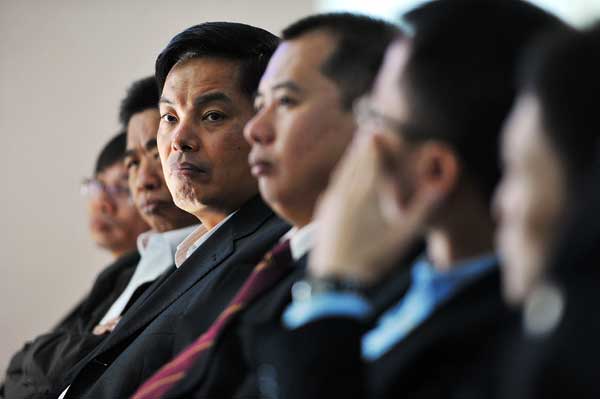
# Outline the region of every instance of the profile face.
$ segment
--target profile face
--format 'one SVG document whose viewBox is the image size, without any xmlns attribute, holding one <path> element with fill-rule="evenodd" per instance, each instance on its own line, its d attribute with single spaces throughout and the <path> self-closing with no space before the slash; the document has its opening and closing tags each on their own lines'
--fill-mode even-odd
<svg viewBox="0 0 600 399">
<path fill-rule="evenodd" d="M 540 105 L 534 96 L 527 94 L 520 97 L 507 121 L 503 132 L 502 155 L 504 166 L 504 174 L 495 199 L 496 212 L 499 217 L 499 226 L 497 236 L 498 247 L 503 261 L 503 275 L 505 296 L 513 303 L 520 303 L 530 291 L 540 276 L 548 260 L 548 255 L 556 235 L 564 203 L 566 182 L 563 163 L 549 141 L 542 125 Z"/>
<path fill-rule="evenodd" d="M 301 221 L 294 218 L 310 219 L 318 197 L 327 186 L 331 172 L 343 153 L 351 139 L 355 127 L 351 110 L 343 108 L 340 91 L 335 83 L 321 73 L 321 68 L 335 48 L 336 41 L 330 34 L 319 31 L 303 35 L 295 39 L 282 42 L 272 57 L 260 83 L 255 101 L 256 115 L 246 126 L 245 137 L 252 146 L 249 161 L 253 175 L 258 179 L 261 195 L 280 215 L 295 224 Z"/>
<path fill-rule="evenodd" d="M 158 109 L 148 109 L 132 116 L 127 126 L 127 148 L 125 162 L 129 175 L 129 185 L 134 203 L 142 216 L 153 229 L 159 232 L 169 231 L 189 225 L 194 218 L 176 206 L 166 185 L 158 152 L 156 136 L 159 124 L 159 114 Z"/>
<path fill-rule="evenodd" d="M 98 173 L 93 180 L 87 183 L 89 227 L 91 235 L 97 245 L 114 253 L 118 253 L 135 249 L 137 236 L 148 229 L 148 225 L 143 220 L 130 200 L 127 171 L 123 163 L 119 161 Z"/>
<path fill-rule="evenodd" d="M 159 152 L 167 184 L 177 205 L 188 212 L 197 215 L 207 208 L 228 211 L 235 209 L 257 192 L 256 181 L 250 174 L 247 158 L 250 149 L 243 137 L 243 127 L 254 114 L 251 99 L 240 90 L 238 64 L 228 60 L 209 58 L 194 58 L 175 65 L 167 76 L 160 101 L 160 122 L 157 136 Z"/>
</svg>

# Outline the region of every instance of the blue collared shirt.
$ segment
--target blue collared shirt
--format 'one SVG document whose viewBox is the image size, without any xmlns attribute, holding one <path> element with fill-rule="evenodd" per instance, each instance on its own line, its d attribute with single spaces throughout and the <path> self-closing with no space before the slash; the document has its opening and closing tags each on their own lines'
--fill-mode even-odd
<svg viewBox="0 0 600 399">
<path fill-rule="evenodd" d="M 364 335 L 362 341 L 362 353 L 365 360 L 372 361 L 382 356 L 434 313 L 437 307 L 451 298 L 467 283 L 480 277 L 498 264 L 496 255 L 487 255 L 462 263 L 445 272 L 438 271 L 424 258 L 417 260 L 412 267 L 410 288 L 401 300 L 382 315 L 378 320 L 375 327 Z M 292 303 L 285 311 L 283 317 L 284 325 L 291 329 L 300 327 L 310 322 L 325 317 L 340 316 L 364 319 L 373 311 L 367 300 L 356 294 L 342 293 L 324 293 L 313 297 L 306 302 Z"/>
</svg>

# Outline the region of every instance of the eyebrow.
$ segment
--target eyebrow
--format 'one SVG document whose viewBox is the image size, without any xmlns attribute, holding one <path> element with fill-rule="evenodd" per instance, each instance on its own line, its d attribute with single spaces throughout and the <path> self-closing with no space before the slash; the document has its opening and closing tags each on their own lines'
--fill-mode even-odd
<svg viewBox="0 0 600 399">
<path fill-rule="evenodd" d="M 147 141 L 144 146 L 146 150 L 151 150 L 157 148 L 157 139 L 155 138 Z"/>
<path fill-rule="evenodd" d="M 229 96 L 222 92 L 213 92 L 211 93 L 203 94 L 195 98 L 194 103 L 195 108 L 199 108 L 213 102 L 223 102 L 229 104 L 233 103 Z"/>
<path fill-rule="evenodd" d="M 157 148 L 157 140 L 155 139 L 150 139 L 145 143 L 144 148 L 147 150 L 152 150 L 156 148 Z M 136 156 L 137 152 L 135 149 L 128 149 L 130 150 L 126 150 L 124 154 L 124 158 Z"/>
<path fill-rule="evenodd" d="M 167 98 L 163 96 L 161 96 L 159 100 L 159 103 L 164 103 L 172 105 L 173 103 L 172 101 Z"/>
<path fill-rule="evenodd" d="M 285 82 L 278 83 L 271 87 L 271 90 L 286 89 L 297 92 L 301 92 L 303 90 L 297 84 L 291 81 L 283 81 Z"/>
</svg>

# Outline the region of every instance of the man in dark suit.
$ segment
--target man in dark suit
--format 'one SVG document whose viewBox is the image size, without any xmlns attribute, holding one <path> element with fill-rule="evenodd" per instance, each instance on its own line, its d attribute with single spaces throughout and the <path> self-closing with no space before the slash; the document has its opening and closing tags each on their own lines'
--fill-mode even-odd
<svg viewBox="0 0 600 399">
<path fill-rule="evenodd" d="M 600 322 L 591 304 L 598 302 L 600 283 L 600 269 L 597 264 L 599 254 L 600 226 L 598 222 L 600 159 L 598 151 L 600 140 L 600 124 L 596 114 L 600 78 L 597 72 L 600 67 L 600 26 L 582 31 L 569 30 L 545 38 L 540 45 L 524 57 L 519 98 L 503 131 L 502 150 L 505 170 L 495 203 L 499 214 L 498 243 L 505 266 L 503 270 L 505 297 L 523 309 L 522 321 L 516 330 L 517 341 L 507 350 L 506 370 L 507 380 L 503 387 L 503 398 L 519 399 L 556 398 L 599 398 L 600 394 L 596 365 L 600 356 Z"/>
<path fill-rule="evenodd" d="M 177 206 L 195 216 L 203 223 L 181 243 L 175 256 L 175 268 L 148 288 L 124 316 L 110 336 L 93 352 L 74 367 L 65 380 L 70 385 L 65 397 L 86 398 L 123 398 L 131 394 L 139 384 L 186 345 L 182 337 L 198 335 L 211 324 L 265 253 L 289 228 L 259 198 L 256 180 L 251 176 L 247 160 L 249 148 L 243 137 L 242 127 L 253 116 L 252 97 L 262 73 L 278 42 L 276 37 L 261 29 L 237 23 L 204 23 L 190 28 L 175 36 L 159 56 L 156 63 L 156 74 L 160 95 L 160 122 L 157 136 L 135 144 L 137 148 L 152 149 L 155 156 L 160 156 L 166 182 Z M 182 335 L 183 316 L 195 317 L 194 330 Z M 149 211 L 159 210 L 161 205 L 149 200 L 145 208 Z M 133 157 L 128 170 L 142 170 Z"/>
<path fill-rule="evenodd" d="M 4 397 L 9 398 L 29 398 L 47 392 L 56 381 L 56 376 L 76 360 L 63 351 L 55 352 L 60 347 L 69 347 L 73 354 L 87 350 L 100 339 L 92 336 L 92 330 L 122 291 L 133 273 L 139 257 L 135 247 L 137 236 L 149 228 L 130 199 L 127 172 L 123 164 L 123 159 L 125 155 L 126 135 L 122 132 L 109 141 L 102 150 L 96 162 L 94 177 L 83 181 L 82 194 L 87 198 L 90 232 L 96 244 L 114 254 L 115 261 L 100 273 L 87 296 L 82 299 L 51 331 L 30 341 L 18 352 L 14 355 L 9 365 L 4 385 Z M 88 335 L 92 339 L 84 345 L 79 339 Z"/>
<path fill-rule="evenodd" d="M 134 397 L 194 397 L 203 398 L 258 397 L 256 371 L 252 362 L 254 351 L 260 350 L 247 342 L 247 331 L 266 321 L 278 323 L 284 305 L 290 302 L 290 286 L 304 275 L 307 255 L 312 246 L 312 236 L 316 227 L 312 222 L 317 199 L 327 186 L 331 172 L 341 157 L 352 137 L 355 127 L 352 106 L 358 97 L 364 95 L 371 86 L 387 46 L 398 33 L 396 27 L 379 20 L 357 15 L 337 13 L 310 16 L 291 25 L 283 31 L 283 39 L 262 77 L 254 102 L 257 113 L 246 125 L 245 137 L 252 146 L 249 161 L 253 175 L 257 177 L 261 196 L 280 216 L 292 224 L 293 228 L 281 241 L 289 241 L 289 265 L 276 265 L 285 270 L 250 301 L 244 300 L 244 308 L 235 315 L 236 319 L 225 327 L 206 352 L 190 367 L 188 377 L 165 393 L 151 387 L 164 388 L 159 382 L 168 380 L 179 371 L 163 376 L 164 370 L 186 359 L 196 348 L 195 343 L 166 365 L 152 378 L 142 385 Z M 198 305 L 185 322 L 193 326 L 196 322 L 195 315 L 203 311 Z M 360 58 L 354 59 L 356 52 L 360 52 Z"/>
<path fill-rule="evenodd" d="M 494 396 L 496 377 L 495 357 L 507 323 L 513 318 L 501 299 L 499 272 L 493 244 L 494 224 L 489 210 L 491 195 L 498 179 L 497 145 L 500 128 L 515 94 L 513 83 L 515 60 L 522 47 L 540 30 L 559 25 L 558 20 L 541 10 L 522 1 L 477 0 L 432 1 L 405 16 L 409 37 L 395 42 L 388 51 L 371 97 L 356 109 L 361 130 L 316 213 L 320 226 L 309 263 L 310 279 L 295 286 L 293 304 L 284 311 L 283 322 L 290 330 L 263 330 L 257 338 L 265 375 L 261 382 L 267 397 L 309 398 L 485 398 Z M 397 287 L 405 295 L 379 316 L 373 314 L 372 307 L 362 296 L 360 291 L 386 278 L 409 243 L 420 235 L 425 237 L 426 251 L 407 272 L 406 283 Z"/>
</svg>

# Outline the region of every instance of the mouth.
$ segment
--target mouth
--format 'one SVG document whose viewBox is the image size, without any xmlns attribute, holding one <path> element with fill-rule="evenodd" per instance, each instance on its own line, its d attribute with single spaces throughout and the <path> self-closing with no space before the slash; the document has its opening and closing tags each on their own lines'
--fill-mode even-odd
<svg viewBox="0 0 600 399">
<path fill-rule="evenodd" d="M 199 165 L 186 162 L 176 162 L 172 164 L 171 173 L 177 176 L 181 176 L 185 177 L 194 178 L 205 177 L 209 175 L 209 168 L 203 165 Z"/>
<path fill-rule="evenodd" d="M 96 218 L 91 221 L 91 226 L 93 230 L 101 232 L 105 232 L 110 230 L 114 224 L 111 220 Z"/>
<path fill-rule="evenodd" d="M 142 213 L 147 214 L 155 214 L 161 209 L 169 205 L 168 201 L 157 199 L 143 199 L 139 205 L 139 209 Z"/>
<path fill-rule="evenodd" d="M 255 178 L 264 177 L 270 175 L 274 169 L 274 163 L 262 157 L 254 156 L 251 154 L 249 158 L 249 164 L 251 169 L 251 173 Z"/>
</svg>

